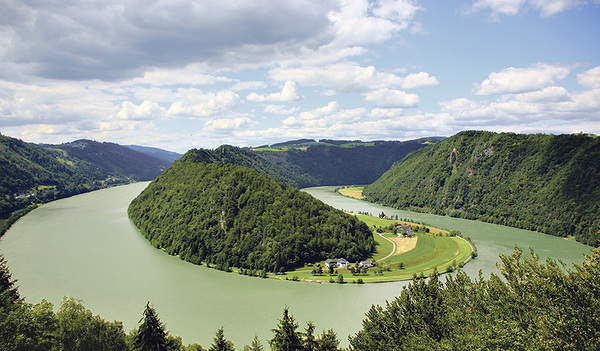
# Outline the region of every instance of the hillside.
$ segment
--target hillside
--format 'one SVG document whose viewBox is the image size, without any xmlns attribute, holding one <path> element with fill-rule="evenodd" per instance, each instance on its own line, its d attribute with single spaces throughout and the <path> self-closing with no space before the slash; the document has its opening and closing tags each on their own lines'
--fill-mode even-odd
<svg viewBox="0 0 600 351">
<path fill-rule="evenodd" d="M 537 231 L 563 237 L 572 235 L 582 243 L 598 246 L 600 237 L 600 138 L 586 135 L 528 135 L 470 131 L 462 132 L 435 145 L 418 151 L 398 163 L 371 185 L 365 187 L 363 194 L 367 200 L 398 208 L 405 208 L 480 220 Z"/>
<path fill-rule="evenodd" d="M 152 147 L 148 147 L 136 145 L 125 145 L 126 147 L 163 161 L 170 165 L 172 163 L 181 157 L 183 155 L 178 153 L 157 148 Z"/>
<path fill-rule="evenodd" d="M 424 138 L 405 142 L 395 141 L 379 141 L 371 142 L 322 140 L 318 142 L 311 139 L 303 139 L 275 144 L 270 146 L 266 145 L 256 148 L 242 148 L 224 145 L 214 150 L 207 150 L 203 149 L 192 151 L 198 153 L 202 153 L 209 160 L 236 164 L 252 168 L 287 184 L 299 188 L 314 186 L 348 184 L 368 184 L 373 182 L 392 166 L 397 161 L 402 159 L 408 154 L 429 144 L 441 140 L 441 138 Z"/>
<path fill-rule="evenodd" d="M 153 179 L 167 167 L 167 163 L 118 145 L 109 143 L 100 143 L 84 140 L 58 145 L 37 145 L 0 135 L 0 206 L 0 217 L 7 217 L 12 212 L 34 203 L 42 203 L 96 189 L 109 185 Z"/>
<path fill-rule="evenodd" d="M 146 188 L 129 206 L 129 217 L 153 245 L 192 263 L 206 262 L 226 270 L 230 267 L 236 267 L 277 272 L 332 257 L 345 257 L 352 261 L 367 258 L 374 250 L 374 240 L 370 230 L 364 223 L 315 199 L 309 195 L 246 167 L 214 161 L 212 152 L 204 150 L 192 150 L 177 161 Z"/>
</svg>

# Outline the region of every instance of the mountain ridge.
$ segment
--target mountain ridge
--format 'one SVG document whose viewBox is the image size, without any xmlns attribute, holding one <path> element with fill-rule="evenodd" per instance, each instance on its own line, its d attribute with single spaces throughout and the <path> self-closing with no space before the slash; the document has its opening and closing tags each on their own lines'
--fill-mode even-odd
<svg viewBox="0 0 600 351">
<path fill-rule="evenodd" d="M 457 134 L 431 147 L 417 151 L 392 167 L 375 182 L 365 187 L 363 194 L 368 201 L 380 203 L 387 206 L 479 220 L 526 229 L 563 237 L 574 236 L 579 242 L 598 247 L 600 239 L 600 149 L 600 138 L 586 135 L 565 134 L 561 135 L 498 133 L 478 131 L 466 131 Z"/>
</svg>

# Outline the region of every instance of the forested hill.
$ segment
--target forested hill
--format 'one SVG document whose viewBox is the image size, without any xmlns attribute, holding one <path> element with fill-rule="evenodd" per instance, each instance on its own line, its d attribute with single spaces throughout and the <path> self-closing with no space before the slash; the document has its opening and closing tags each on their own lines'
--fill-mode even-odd
<svg viewBox="0 0 600 351">
<path fill-rule="evenodd" d="M 408 141 L 377 141 L 371 142 L 322 140 L 318 142 L 308 139 L 304 139 L 255 148 L 242 148 L 225 145 L 213 150 L 190 150 L 196 153 L 200 153 L 208 160 L 236 164 L 252 168 L 287 184 L 299 188 L 312 186 L 348 184 L 369 184 L 375 181 L 396 162 L 411 152 L 443 139 L 434 137 Z"/>
<path fill-rule="evenodd" d="M 132 181 L 152 180 L 170 164 L 118 145 L 109 143 L 99 143 L 87 140 L 58 145 L 38 145 L 24 142 L 20 140 L 0 135 L 0 218 L 7 217 L 12 212 L 34 203 L 42 203 L 96 189 L 109 185 L 125 183 Z"/>
<path fill-rule="evenodd" d="M 214 162 L 213 153 L 205 150 L 191 150 L 154 180 L 129 206 L 129 217 L 153 245 L 192 263 L 206 262 L 225 270 L 231 267 L 279 272 L 308 263 L 334 257 L 344 257 L 352 261 L 366 259 L 374 250 L 374 239 L 367 225 L 353 217 L 331 207 L 295 188 L 281 183 L 252 169 L 230 163 Z"/>
<path fill-rule="evenodd" d="M 363 193 L 368 200 L 397 208 L 419 209 L 430 212 L 480 220 L 537 231 L 563 237 L 573 235 L 580 242 L 595 246 L 600 244 L 600 137 L 585 135 L 530 135 L 469 131 L 462 132 L 431 147 L 419 150 L 394 166 L 373 184 L 366 187 Z"/>
</svg>

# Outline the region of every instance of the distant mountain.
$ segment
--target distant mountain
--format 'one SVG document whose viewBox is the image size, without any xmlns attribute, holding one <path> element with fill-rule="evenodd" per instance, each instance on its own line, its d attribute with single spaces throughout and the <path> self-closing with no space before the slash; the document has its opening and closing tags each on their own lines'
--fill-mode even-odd
<svg viewBox="0 0 600 351">
<path fill-rule="evenodd" d="M 178 153 L 157 148 L 141 146 L 137 145 L 124 145 L 127 147 L 138 152 L 142 153 L 160 160 L 167 162 L 169 165 L 181 157 L 183 155 Z"/>
<path fill-rule="evenodd" d="M 154 181 L 129 205 L 129 217 L 153 245 L 192 263 L 206 262 L 226 271 L 230 267 L 277 272 L 303 266 L 306 262 L 313 262 L 332 257 L 345 257 L 352 261 L 364 259 L 370 256 L 375 247 L 374 239 L 367 225 L 295 188 L 284 184 L 247 167 L 223 162 L 207 151 L 191 150 L 174 163 Z"/>
<path fill-rule="evenodd" d="M 444 138 L 425 138 L 409 141 L 377 141 L 373 142 L 351 141 L 339 141 L 325 140 L 317 142 L 311 139 L 303 139 L 254 148 L 242 148 L 224 145 L 214 150 L 200 149 L 190 150 L 188 157 L 197 157 L 202 159 L 206 162 L 219 162 L 236 164 L 252 168 L 285 183 L 299 188 L 311 186 L 350 184 L 369 184 L 376 180 L 396 162 L 402 159 L 409 153 L 431 144 L 438 142 Z"/>
<path fill-rule="evenodd" d="M 585 135 L 531 135 L 469 131 L 460 133 L 433 146 L 419 150 L 395 165 L 378 180 L 364 189 L 363 194 L 367 200 L 398 208 L 412 209 L 490 222 L 537 231 L 563 237 L 572 235 L 582 243 L 598 246 L 600 241 L 600 137 Z"/>
<path fill-rule="evenodd" d="M 7 217 L 11 212 L 25 207 L 33 203 L 42 203 L 111 185 L 126 183 L 133 181 L 152 180 L 168 167 L 169 163 L 116 144 L 83 140 L 57 145 L 38 145 L 24 142 L 20 140 L 0 135 L 0 217 Z"/>
</svg>

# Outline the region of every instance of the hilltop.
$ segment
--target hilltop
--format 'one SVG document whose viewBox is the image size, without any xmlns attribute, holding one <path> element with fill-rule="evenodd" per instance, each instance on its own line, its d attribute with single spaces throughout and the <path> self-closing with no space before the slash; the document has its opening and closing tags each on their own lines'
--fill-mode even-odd
<svg viewBox="0 0 600 351">
<path fill-rule="evenodd" d="M 191 150 L 172 165 L 154 181 L 129 205 L 129 217 L 153 245 L 190 262 L 198 264 L 205 262 L 224 270 L 234 267 L 273 272 L 280 272 L 332 257 L 343 257 L 355 261 L 367 258 L 374 252 L 375 245 L 371 230 L 363 222 L 334 208 L 291 186 L 286 185 L 247 167 L 215 160 L 213 153 L 205 150 Z"/>
<path fill-rule="evenodd" d="M 378 180 L 364 189 L 363 194 L 367 200 L 392 207 L 443 214 L 470 219 L 478 219 L 489 222 L 537 231 L 562 237 L 573 236 L 580 242 L 597 247 L 600 242 L 600 221 L 598 217 L 600 202 L 600 138 L 587 135 L 532 135 L 467 131 L 451 137 L 437 144 L 417 151 L 395 165 Z"/>
<path fill-rule="evenodd" d="M 252 168 L 275 179 L 298 188 L 313 186 L 348 184 L 369 184 L 375 181 L 396 162 L 400 160 L 410 153 L 431 144 L 438 142 L 444 139 L 433 137 L 407 141 L 374 141 L 370 142 L 342 140 L 323 140 L 303 139 L 251 148 L 243 148 L 225 145 L 213 150 L 204 149 L 190 150 L 191 153 L 200 154 L 208 160 L 236 164 Z"/>
</svg>

